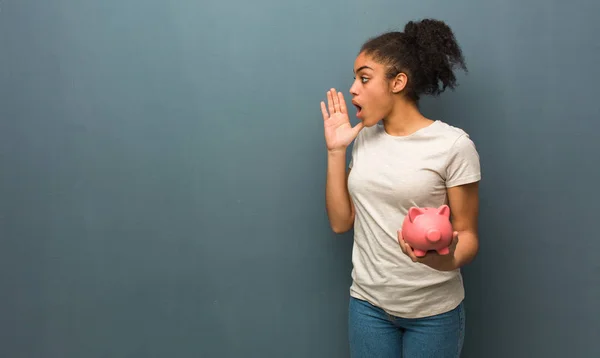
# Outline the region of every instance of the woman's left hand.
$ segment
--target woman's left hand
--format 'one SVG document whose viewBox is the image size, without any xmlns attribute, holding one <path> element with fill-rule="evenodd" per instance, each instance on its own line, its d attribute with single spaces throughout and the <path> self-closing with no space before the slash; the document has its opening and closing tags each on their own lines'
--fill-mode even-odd
<svg viewBox="0 0 600 358">
<path fill-rule="evenodd" d="M 397 231 L 399 244 L 404 254 L 410 257 L 413 262 L 424 264 L 434 269 L 441 271 L 450 271 L 457 268 L 456 262 L 454 254 L 458 240 L 458 231 L 453 231 L 453 239 L 449 247 L 450 251 L 447 255 L 441 255 L 434 251 L 428 251 L 424 257 L 416 257 L 412 249 L 403 239 L 401 230 Z"/>
</svg>

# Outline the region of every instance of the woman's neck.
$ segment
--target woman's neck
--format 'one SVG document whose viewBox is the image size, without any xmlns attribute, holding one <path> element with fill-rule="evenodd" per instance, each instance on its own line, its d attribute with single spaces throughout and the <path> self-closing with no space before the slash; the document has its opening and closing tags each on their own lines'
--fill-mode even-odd
<svg viewBox="0 0 600 358">
<path fill-rule="evenodd" d="M 434 121 L 423 116 L 416 105 L 413 103 L 408 102 L 404 100 L 398 100 L 390 113 L 387 117 L 383 119 L 384 130 L 390 135 L 395 136 L 406 136 L 411 134 L 422 128 L 426 127 L 433 123 Z"/>
</svg>

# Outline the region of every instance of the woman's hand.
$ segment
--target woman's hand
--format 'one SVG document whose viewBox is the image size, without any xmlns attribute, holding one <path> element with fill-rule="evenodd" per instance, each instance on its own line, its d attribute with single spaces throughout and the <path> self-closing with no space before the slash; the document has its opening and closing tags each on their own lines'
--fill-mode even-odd
<svg viewBox="0 0 600 358">
<path fill-rule="evenodd" d="M 326 143 L 328 151 L 344 151 L 356 137 L 363 127 L 362 121 L 352 128 L 349 119 L 346 104 L 342 93 L 332 89 L 327 92 L 328 106 L 329 114 L 323 100 L 321 103 L 321 109 L 324 121 L 324 131 Z"/>
<path fill-rule="evenodd" d="M 455 259 L 455 252 L 458 241 L 458 231 L 453 231 L 453 239 L 449 247 L 450 251 L 449 254 L 441 255 L 434 251 L 428 251 L 424 257 L 416 257 L 412 249 L 403 239 L 401 230 L 397 231 L 399 244 L 404 254 L 410 257 L 413 262 L 424 264 L 434 269 L 441 271 L 450 271 L 458 268 Z"/>
</svg>

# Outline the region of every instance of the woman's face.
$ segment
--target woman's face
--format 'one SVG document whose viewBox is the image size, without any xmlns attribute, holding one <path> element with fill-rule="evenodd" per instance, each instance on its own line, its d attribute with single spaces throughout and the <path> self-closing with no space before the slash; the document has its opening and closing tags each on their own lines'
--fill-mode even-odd
<svg viewBox="0 0 600 358">
<path fill-rule="evenodd" d="M 357 109 L 357 116 L 363 123 L 367 127 L 375 125 L 381 120 L 387 117 L 392 110 L 394 105 L 394 88 L 393 80 L 386 78 L 386 67 L 382 64 L 376 62 L 371 58 L 362 53 L 357 56 L 354 64 L 355 80 L 350 89 L 350 93 L 352 96 L 352 103 Z"/>
</svg>

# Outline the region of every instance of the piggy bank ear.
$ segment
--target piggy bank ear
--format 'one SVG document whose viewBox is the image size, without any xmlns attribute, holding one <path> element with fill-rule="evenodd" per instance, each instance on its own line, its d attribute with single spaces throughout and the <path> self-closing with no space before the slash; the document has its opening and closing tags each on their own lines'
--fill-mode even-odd
<svg viewBox="0 0 600 358">
<path fill-rule="evenodd" d="M 411 223 L 412 223 L 416 217 L 423 214 L 424 212 L 423 210 L 417 207 L 412 207 L 409 209 L 408 216 Z"/>
<path fill-rule="evenodd" d="M 437 214 L 444 216 L 448 218 L 450 217 L 450 209 L 448 205 L 443 205 L 439 207 L 437 211 Z"/>
</svg>

